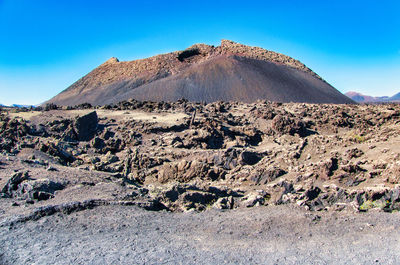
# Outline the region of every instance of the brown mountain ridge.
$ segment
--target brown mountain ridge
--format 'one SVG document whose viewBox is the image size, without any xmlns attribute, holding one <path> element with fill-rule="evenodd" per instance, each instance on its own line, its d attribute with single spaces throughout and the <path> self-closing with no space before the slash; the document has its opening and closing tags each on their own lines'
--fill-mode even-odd
<svg viewBox="0 0 400 265">
<path fill-rule="evenodd" d="M 196 44 L 182 51 L 178 51 L 133 61 L 120 61 L 113 57 L 76 82 L 46 103 L 54 103 L 58 105 L 75 105 L 88 102 L 93 105 L 102 105 L 115 103 L 132 98 L 139 100 L 160 101 L 175 101 L 181 98 L 185 98 L 190 101 L 203 102 L 230 101 L 253 102 L 260 99 L 278 102 L 335 103 L 355 103 L 342 94 L 301 62 L 285 55 L 257 47 L 252 47 L 226 40 L 222 40 L 221 45 L 216 47 L 204 44 Z"/>
<path fill-rule="evenodd" d="M 388 103 L 392 102 L 393 103 L 400 102 L 400 92 L 392 96 L 383 96 L 377 97 L 366 95 L 354 91 L 350 91 L 344 94 L 346 95 L 346 96 L 359 103 Z"/>
</svg>

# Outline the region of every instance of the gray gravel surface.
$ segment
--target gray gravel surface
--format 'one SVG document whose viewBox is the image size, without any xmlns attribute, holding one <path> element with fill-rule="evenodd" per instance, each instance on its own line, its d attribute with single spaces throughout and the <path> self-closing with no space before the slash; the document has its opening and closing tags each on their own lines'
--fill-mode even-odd
<svg viewBox="0 0 400 265">
<path fill-rule="evenodd" d="M 137 207 L 119 206 L 101 206 L 93 209 L 73 213 L 68 215 L 60 214 L 44 217 L 36 221 L 30 221 L 0 228 L 1 247 L 1 264 L 8 264 L 350 264 L 395 264 L 400 260 L 399 229 L 399 213 L 370 212 L 366 213 L 315 213 L 307 212 L 294 206 L 270 206 L 228 211 L 209 210 L 201 213 L 192 212 L 182 213 L 156 212 L 146 211 Z"/>
</svg>

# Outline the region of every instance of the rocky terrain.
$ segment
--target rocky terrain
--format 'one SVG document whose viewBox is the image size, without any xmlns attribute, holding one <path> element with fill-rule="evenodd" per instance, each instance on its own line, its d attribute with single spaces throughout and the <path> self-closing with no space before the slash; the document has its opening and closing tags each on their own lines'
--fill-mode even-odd
<svg viewBox="0 0 400 265">
<path fill-rule="evenodd" d="M 183 101 L 172 103 L 154 103 L 131 100 L 94 109 L 87 105 L 66 109 L 52 109 L 40 111 L 3 111 L 1 118 L 1 181 L 3 203 L 12 204 L 15 211 L 45 205 L 76 201 L 84 202 L 91 199 L 94 204 L 120 203 L 137 204 L 152 210 L 186 211 L 191 209 L 201 211 L 212 207 L 227 209 L 260 205 L 294 203 L 311 210 L 338 210 L 348 207 L 364 210 L 377 207 L 389 211 L 398 210 L 399 192 L 397 185 L 399 178 L 399 133 L 400 111 L 399 105 L 324 105 L 260 102 L 252 104 L 218 102 L 205 105 Z"/>
<path fill-rule="evenodd" d="M 74 105 L 88 103 L 95 105 L 113 104 L 131 98 L 144 101 L 174 101 L 183 98 L 196 102 L 237 101 L 246 102 L 254 102 L 260 99 L 281 102 L 336 103 L 355 103 L 339 92 L 301 62 L 285 55 L 257 47 L 252 47 L 226 40 L 222 40 L 221 45 L 216 47 L 204 44 L 196 44 L 184 50 L 159 55 L 144 59 L 132 61 L 120 61 L 116 58 L 111 58 L 47 102 L 59 105 Z"/>
<path fill-rule="evenodd" d="M 0 116 L 0 225 L 2 236 L 14 244 L 3 246 L 1 257 L 10 263 L 54 263 L 55 258 L 38 249 L 14 259 L 10 256 L 20 244 L 29 244 L 29 238 L 38 236 L 33 232 L 44 228 L 40 224 L 66 218 L 66 224 L 73 226 L 74 216 L 96 218 L 98 211 L 103 215 L 108 212 L 120 221 L 124 210 L 131 216 L 135 216 L 139 208 L 150 211 L 146 218 L 178 218 L 179 214 L 189 212 L 196 222 L 212 221 L 214 215 L 220 211 L 229 219 L 229 212 L 238 218 L 244 211 L 255 217 L 259 215 L 248 211 L 262 209 L 269 218 L 275 218 L 280 209 L 296 220 L 303 220 L 301 216 L 310 216 L 310 225 L 323 216 L 352 216 L 361 212 L 397 212 L 400 207 L 400 148 L 400 105 L 393 104 L 371 105 L 351 105 L 257 102 L 249 104 L 234 102 L 195 103 L 182 100 L 173 103 L 129 101 L 93 108 L 89 103 L 73 107 L 61 107 L 51 104 L 42 109 L 18 109 L 2 108 Z M 162 263 L 145 256 L 138 263 Z M 287 223 L 286 237 L 297 243 Z M 35 253 L 46 254 L 49 259 L 44 262 Z M 275 262 L 284 256 L 277 254 L 268 261 Z M 262 263 L 261 257 L 256 255 L 253 263 Z M 27 238 L 23 239 L 17 233 L 25 233 Z M 266 236 L 275 230 L 271 225 Z M 245 261 L 237 257 L 232 263 Z M 388 262 L 396 256 L 386 256 Z M 165 254 L 170 259 L 168 263 L 173 262 L 173 257 Z M 333 224 L 327 221 L 324 229 Z M 298 223 L 294 231 L 302 229 Z M 223 255 L 213 260 L 224 260 Z M 190 264 L 190 258 L 181 262 Z M 52 233 L 58 234 L 59 230 L 55 228 Z M 343 264 L 352 260 L 342 259 Z M 297 237 L 305 237 L 302 231 Z M 13 227 L 19 231 L 13 234 Z M 153 211 L 163 211 L 161 215 Z"/>
</svg>

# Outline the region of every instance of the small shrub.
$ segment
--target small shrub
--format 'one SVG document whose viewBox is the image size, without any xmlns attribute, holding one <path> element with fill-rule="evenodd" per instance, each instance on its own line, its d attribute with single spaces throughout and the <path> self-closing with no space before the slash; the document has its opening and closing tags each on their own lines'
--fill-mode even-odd
<svg viewBox="0 0 400 265">
<path fill-rule="evenodd" d="M 362 143 L 366 141 L 365 137 L 363 136 L 358 135 L 354 135 L 353 138 L 354 141 L 358 143 Z"/>
<path fill-rule="evenodd" d="M 367 140 L 365 136 L 360 135 L 353 132 L 349 132 L 348 135 L 350 141 L 358 143 L 362 143 L 366 141 Z"/>
<path fill-rule="evenodd" d="M 52 103 L 47 103 L 44 109 L 44 111 L 57 110 L 58 108 L 58 106 L 56 104 Z"/>
<path fill-rule="evenodd" d="M 367 211 L 373 208 L 377 208 L 382 209 L 386 207 L 386 206 L 390 204 L 390 202 L 386 200 L 387 201 L 381 201 L 375 200 L 377 201 L 368 200 L 363 203 L 363 204 L 359 206 L 359 210 L 362 211 Z"/>
</svg>

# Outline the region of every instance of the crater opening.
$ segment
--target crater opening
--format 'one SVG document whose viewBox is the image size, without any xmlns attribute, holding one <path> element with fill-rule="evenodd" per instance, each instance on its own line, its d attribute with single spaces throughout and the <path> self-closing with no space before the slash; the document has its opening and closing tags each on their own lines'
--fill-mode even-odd
<svg viewBox="0 0 400 265">
<path fill-rule="evenodd" d="M 183 51 L 179 54 L 177 58 L 178 58 L 179 61 L 183 62 L 184 60 L 193 56 L 201 54 L 199 50 L 200 49 L 194 48 L 192 49 L 188 49 Z"/>
</svg>

